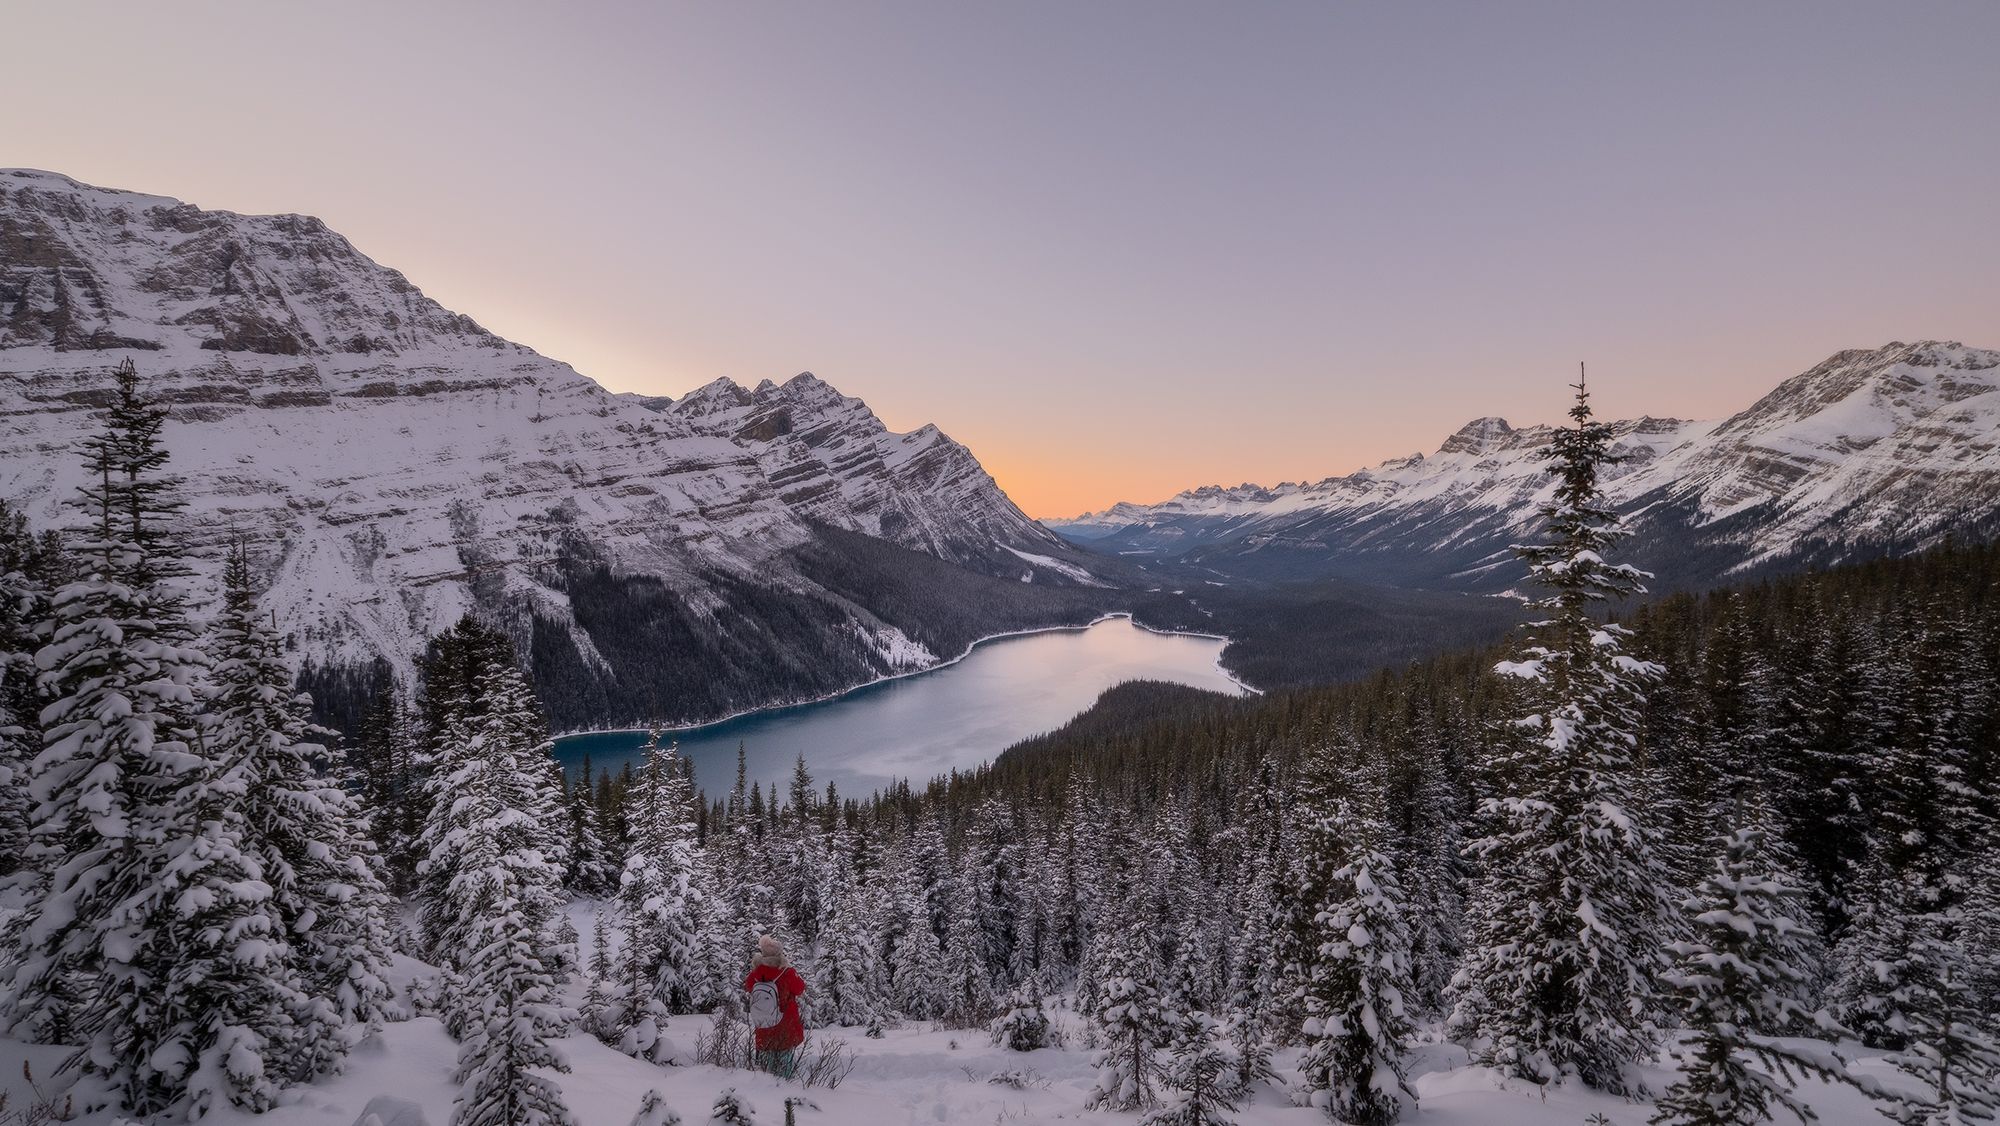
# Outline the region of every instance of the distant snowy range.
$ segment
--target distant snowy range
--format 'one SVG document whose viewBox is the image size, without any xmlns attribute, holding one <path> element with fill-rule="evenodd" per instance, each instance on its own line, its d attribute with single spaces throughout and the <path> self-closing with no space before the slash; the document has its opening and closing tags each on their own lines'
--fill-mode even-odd
<svg viewBox="0 0 2000 1126">
<path fill-rule="evenodd" d="M 113 367 L 128 357 L 173 414 L 165 439 L 187 487 L 197 600 L 208 597 L 228 546 L 249 545 L 267 605 L 309 687 L 335 713 L 385 677 L 407 682 L 428 638 L 471 610 L 513 636 L 558 727 L 706 720 L 774 703 L 812 699 L 954 658 L 982 636 L 1133 611 L 1149 625 L 1224 628 L 1172 600 L 1212 582 L 1246 593 L 1306 581 L 1506 596 L 1524 575 L 1510 553 L 1548 492 L 1539 452 L 1548 430 L 1481 418 L 1436 450 L 1316 483 L 1196 489 L 1155 505 L 1128 504 L 1047 526 L 1024 515 L 967 449 L 934 426 L 892 433 L 865 404 L 809 374 L 745 387 L 722 378 L 678 400 L 616 393 L 445 308 L 310 216 L 244 216 L 30 170 L 0 171 L 0 491 L 43 527 L 75 527 L 80 440 L 96 428 Z M 1992 535 L 2000 502 L 2000 352 L 1927 341 L 1837 354 L 1721 423 L 1648 418 L 1618 423 L 1620 462 L 1609 488 L 1639 533 L 1632 553 L 1679 587 Z"/>
<path fill-rule="evenodd" d="M 1765 572 L 1919 549 L 1949 537 L 1989 539 L 2000 529 L 2000 352 L 1952 343 L 1895 343 L 1877 349 L 1841 351 L 1721 422 L 1648 417 L 1614 423 L 1619 462 L 1607 470 L 1606 490 L 1637 536 L 1631 552 L 1671 586 L 1707 585 Z M 1157 504 L 1126 504 L 1048 524 L 1076 543 L 1129 557 L 1169 559 L 1233 576 L 1271 579 L 1329 577 L 1492 593 L 1513 589 L 1524 574 L 1508 548 L 1527 535 L 1552 488 L 1543 463 L 1551 426 L 1516 427 L 1490 416 L 1468 423 L 1429 455 L 1419 453 L 1318 482 L 1195 488 Z"/>
</svg>

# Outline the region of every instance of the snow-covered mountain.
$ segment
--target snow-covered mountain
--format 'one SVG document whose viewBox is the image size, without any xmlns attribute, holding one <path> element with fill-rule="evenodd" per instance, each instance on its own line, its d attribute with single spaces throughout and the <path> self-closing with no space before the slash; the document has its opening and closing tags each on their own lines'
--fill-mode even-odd
<svg viewBox="0 0 2000 1126">
<path fill-rule="evenodd" d="M 428 636 L 474 607 L 511 625 L 544 680 L 582 703 L 564 719 L 693 718 L 825 691 L 938 661 L 957 636 L 920 635 L 918 615 L 868 602 L 887 569 L 948 563 L 963 579 L 1025 592 L 992 612 L 994 628 L 1070 618 L 1080 611 L 1041 588 L 1095 583 L 1090 560 L 1020 512 L 967 450 L 933 426 L 894 434 L 865 405 L 808 374 L 747 389 L 721 379 L 678 401 L 616 393 L 439 305 L 315 218 L 211 212 L 171 199 L 92 187 L 49 172 L 0 170 L 0 492 L 46 526 L 77 522 L 65 502 L 83 481 L 76 443 L 96 428 L 113 366 L 134 359 L 148 390 L 171 405 L 172 470 L 188 478 L 190 529 L 205 586 L 228 542 L 247 540 L 267 573 L 269 604 L 303 664 L 324 673 L 383 660 L 406 676 Z M 857 563 L 853 536 L 886 541 Z"/>
<path fill-rule="evenodd" d="M 1607 489 L 1638 531 L 1633 554 L 1673 586 L 1702 583 L 1766 567 L 1815 563 L 1928 545 L 1950 535 L 1988 537 L 2000 529 L 2000 352 L 1941 342 L 1895 343 L 1878 349 L 1844 351 L 1787 381 L 1743 411 L 1718 423 L 1645 418 L 1615 424 L 1623 462 L 1610 471 Z M 1415 454 L 1317 483 L 1198 488 L 1156 505 L 1124 505 L 1050 525 L 1074 540 L 1102 550 L 1158 553 L 1237 574 L 1276 576 L 1332 575 L 1413 585 L 1503 590 L 1520 577 L 1507 546 L 1526 535 L 1553 485 L 1541 468 L 1548 427 L 1513 428 L 1500 418 L 1471 421 L 1429 455 Z"/>
</svg>

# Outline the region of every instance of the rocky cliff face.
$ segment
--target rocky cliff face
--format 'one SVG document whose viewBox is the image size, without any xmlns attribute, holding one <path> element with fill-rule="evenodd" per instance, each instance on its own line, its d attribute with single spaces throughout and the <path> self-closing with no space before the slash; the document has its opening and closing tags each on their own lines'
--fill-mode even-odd
<svg viewBox="0 0 2000 1126">
<path fill-rule="evenodd" d="M 250 542 L 270 587 L 267 602 L 306 667 L 350 670 L 380 659 L 406 677 L 427 636 L 474 609 L 511 626 L 547 682 L 593 704 L 558 717 L 575 723 L 633 718 L 691 719 L 825 691 L 938 661 L 940 638 L 916 638 L 907 606 L 899 616 L 806 576 L 797 559 L 809 547 L 824 572 L 826 529 L 862 533 L 1011 588 L 1079 585 L 1077 565 L 1028 567 L 1023 556 L 1083 560 L 1009 501 L 969 451 L 933 427 L 893 434 L 867 408 L 810 375 L 748 389 L 720 380 L 678 402 L 611 393 L 563 364 L 506 341 L 442 307 L 314 218 L 208 212 L 171 199 L 91 187 L 48 172 L 0 171 L 0 492 L 52 527 L 76 522 L 65 502 L 83 482 L 76 442 L 97 427 L 111 367 L 133 358 L 149 391 L 171 405 L 172 469 L 186 478 L 198 602 L 227 543 Z M 1070 604 L 1022 607 L 1017 596 L 995 627 L 1075 616 Z"/>
<path fill-rule="evenodd" d="M 1878 349 L 1846 351 L 1785 382 L 1746 410 L 1718 423 L 1645 418 L 1614 424 L 1622 462 L 1608 471 L 1607 492 L 1631 517 L 1634 557 L 1659 572 L 1664 585 L 1698 585 L 1766 568 L 1829 562 L 1920 547 L 1952 535 L 1987 537 L 2000 530 L 2000 352 L 1936 342 L 1898 343 Z M 1470 422 L 1429 456 L 1419 454 L 1318 483 L 1195 489 L 1153 506 L 1124 505 L 1053 525 L 1076 541 L 1124 551 L 1148 550 L 1229 573 L 1274 577 L 1329 575 L 1408 585 L 1498 591 L 1520 580 L 1508 546 L 1531 533 L 1552 485 L 1541 467 L 1548 427 L 1515 429 L 1499 418 Z"/>
</svg>

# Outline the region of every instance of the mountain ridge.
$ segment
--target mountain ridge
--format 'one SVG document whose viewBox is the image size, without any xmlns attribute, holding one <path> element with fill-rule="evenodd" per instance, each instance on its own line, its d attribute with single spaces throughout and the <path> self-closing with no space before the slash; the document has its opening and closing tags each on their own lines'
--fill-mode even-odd
<svg viewBox="0 0 2000 1126">
<path fill-rule="evenodd" d="M 0 489 L 42 527 L 76 523 L 65 501 L 82 482 L 75 443 L 94 428 L 112 366 L 129 357 L 171 416 L 164 436 L 192 501 L 186 517 L 203 602 L 225 547 L 239 539 L 251 542 L 271 608 L 299 666 L 326 679 L 390 676 L 408 682 L 425 638 L 472 611 L 505 625 L 540 676 L 559 676 L 589 714 L 556 715 L 559 722 L 688 721 L 827 692 L 936 662 L 962 645 L 960 633 L 1069 623 L 1108 609 L 1102 596 L 1053 596 L 1104 562 L 1076 551 L 1017 509 L 969 451 L 933 425 L 896 434 L 865 405 L 809 374 L 745 388 L 723 379 L 678 400 L 610 392 L 565 364 L 503 339 L 443 306 L 315 218 L 210 212 L 174 199 L 86 186 L 59 174 L 0 169 Z M 949 565 L 938 584 L 1001 587 L 978 619 L 940 633 L 910 612 L 890 616 L 805 574 L 804 551 L 828 574 L 829 529 L 856 533 Z M 640 623 L 610 612 L 611 591 L 642 588 Z M 918 566 L 914 560 L 868 550 L 869 568 Z M 1064 563 L 1032 567 L 1018 552 Z M 850 590 L 883 588 L 846 575 Z"/>
<path fill-rule="evenodd" d="M 1666 568 L 1671 585 L 1705 582 L 1788 561 L 1807 562 L 1931 544 L 1955 532 L 1993 534 L 1992 512 L 2000 503 L 2000 352 L 1939 341 L 1895 342 L 1877 349 L 1846 349 L 1779 385 L 1730 418 L 1708 422 L 1646 416 L 1611 423 L 1615 449 L 1627 459 L 1607 472 L 1606 494 L 1626 512 L 1639 536 L 1670 555 L 1692 548 L 1703 562 Z M 1416 454 L 1308 484 L 1195 488 L 1155 505 L 1124 504 L 1047 524 L 1074 541 L 1096 548 L 1167 556 L 1229 573 L 1271 577 L 1326 575 L 1495 592 L 1512 584 L 1510 543 L 1528 532 L 1551 487 L 1538 456 L 1552 427 L 1514 427 L 1496 416 L 1469 421 L 1429 455 Z"/>
</svg>

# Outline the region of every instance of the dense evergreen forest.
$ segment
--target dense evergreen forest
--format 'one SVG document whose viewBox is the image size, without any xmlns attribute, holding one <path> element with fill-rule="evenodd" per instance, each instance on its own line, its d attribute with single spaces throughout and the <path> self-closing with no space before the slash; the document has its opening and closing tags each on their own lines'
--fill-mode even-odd
<svg viewBox="0 0 2000 1126">
<path fill-rule="evenodd" d="M 1622 623 L 1605 614 L 1644 589 L 1596 485 L 1608 438 L 1582 394 L 1549 454 L 1557 485 L 1543 538 L 1521 550 L 1538 595 L 1521 638 L 1354 682 L 1235 702 L 1149 684 L 1121 688 L 1072 725 L 970 773 L 863 797 L 816 787 L 804 760 L 783 792 L 696 793 L 688 763 L 658 738 L 637 770 L 565 779 L 510 632 L 470 618 L 433 640 L 414 692 L 374 691 L 345 750 L 314 729 L 257 609 L 247 552 L 230 562 L 221 617 L 204 632 L 187 620 L 163 417 L 127 366 L 91 458 L 93 533 L 68 543 L 33 535 L 8 512 L 0 620 L 0 856 L 11 862 L 0 1017 L 13 1038 L 72 1047 L 90 1097 L 126 1113 L 197 1119 L 226 1103 L 257 1112 L 330 1070 L 381 1021 L 435 1014 L 460 1045 L 458 1123 L 567 1123 L 549 1041 L 580 1029 L 638 1058 L 669 1062 L 664 1016 L 712 1012 L 728 1026 L 750 937 L 776 933 L 811 980 L 807 1023 L 875 1029 L 913 1020 L 984 1030 L 1012 1048 L 1044 1043 L 1051 1004 L 1080 1012 L 1099 1066 L 1091 1107 L 1144 1112 L 1149 1125 L 1224 1123 L 1246 1092 L 1274 1083 L 1338 1122 L 1389 1123 L 1412 1103 L 1403 1058 L 1418 1035 L 1450 1037 L 1504 1076 L 1657 1098 L 1657 1124 L 1751 1124 L 1796 1107 L 1791 1085 L 1806 1076 L 1859 1087 L 1908 1124 L 1982 1123 L 2000 1112 L 2000 684 L 2000 548 L 1969 546 L 1643 605 Z M 1885 1051 L 1908 1082 L 1893 1089 L 1852 1069 L 1833 1045 L 1851 1039 Z M 1667 1091 L 1642 1091 L 1636 1069 L 1671 1041 L 1678 1076 Z M 382 971 L 396 949 L 432 967 L 411 990 L 390 990 Z M 564 906 L 574 896 L 607 897 L 596 934 L 577 935 Z M 397 922 L 396 896 L 415 906 L 415 934 Z M 1271 1064 L 1279 1046 L 1301 1048 L 1283 1076 Z"/>
</svg>

